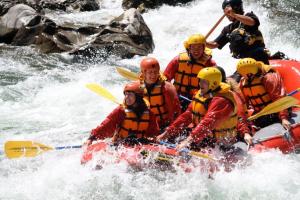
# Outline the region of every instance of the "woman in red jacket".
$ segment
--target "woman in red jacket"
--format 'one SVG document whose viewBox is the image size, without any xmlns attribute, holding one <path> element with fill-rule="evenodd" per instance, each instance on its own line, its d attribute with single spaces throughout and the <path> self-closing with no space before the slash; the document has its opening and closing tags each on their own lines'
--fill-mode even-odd
<svg viewBox="0 0 300 200">
<path fill-rule="evenodd" d="M 177 94 L 176 89 L 171 83 L 164 80 L 160 73 L 160 66 L 158 62 L 155 58 L 150 57 L 146 57 L 141 61 L 140 66 L 141 70 L 141 74 L 140 78 L 142 86 L 144 89 L 144 98 L 148 100 L 150 104 L 150 108 L 152 112 L 156 115 L 160 128 L 163 131 L 165 127 L 167 127 L 181 113 L 181 109 L 179 100 Z"/>
<path fill-rule="evenodd" d="M 93 141 L 97 140 L 101 140 L 107 138 L 112 137 L 112 142 L 115 143 L 123 142 L 124 141 L 130 144 L 136 143 L 137 142 L 146 143 L 156 137 L 159 133 L 159 129 L 156 117 L 150 110 L 146 102 L 143 98 L 143 94 L 144 92 L 139 83 L 140 82 L 133 82 L 126 85 L 124 89 L 124 104 L 119 106 L 113 110 L 99 126 L 91 131 L 90 137 L 88 139 L 85 144 L 88 145 L 92 144 Z"/>
</svg>

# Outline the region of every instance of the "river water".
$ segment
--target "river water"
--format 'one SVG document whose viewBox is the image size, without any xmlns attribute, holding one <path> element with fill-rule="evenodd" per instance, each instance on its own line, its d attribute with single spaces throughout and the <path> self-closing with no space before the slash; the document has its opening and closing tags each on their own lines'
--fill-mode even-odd
<svg viewBox="0 0 300 200">
<path fill-rule="evenodd" d="M 0 200 L 19 200 L 54 199 L 59 200 L 82 199 L 150 199 L 274 199 L 299 199 L 300 193 L 300 155 L 284 155 L 275 150 L 254 156 L 252 165 L 234 170 L 230 173 L 222 172 L 215 174 L 214 180 L 208 179 L 207 175 L 195 172 L 187 174 L 180 170 L 176 172 L 160 171 L 151 169 L 137 172 L 128 170 L 124 163 L 106 166 L 101 170 L 94 170 L 92 165 L 80 166 L 81 149 L 46 152 L 39 156 L 31 158 L 7 159 L 3 153 L 0 154 Z M 6 140 L 29 140 L 52 146 L 60 146 L 82 144 L 88 136 L 91 129 L 97 126 L 116 105 L 111 102 L 100 97 L 85 88 L 86 83 L 96 82 L 107 88 L 119 99 L 123 98 L 122 89 L 126 81 L 115 72 L 114 66 L 125 66 L 137 72 L 141 57 L 137 56 L 131 59 L 120 59 L 112 57 L 107 61 L 82 63 L 74 62 L 71 56 L 64 54 L 53 54 L 49 55 L 41 54 L 29 47 L 11 47 L 0 43 L 0 145 L 2 150 Z M 163 6 L 142 15 L 152 32 L 156 48 L 152 55 L 159 59 L 163 70 L 173 57 L 183 50 L 183 41 L 191 34 L 199 32 L 205 35 L 222 14 L 221 6 L 222 0 L 197 0 L 186 6 Z M 291 58 L 300 60 L 299 34 L 296 33 L 300 28 L 299 22 L 295 21 L 294 16 L 282 15 L 282 19 L 287 19 L 294 23 L 293 28 L 272 15 L 270 8 L 266 9 L 254 1 L 247 1 L 244 6 L 246 11 L 254 11 L 259 17 L 261 21 L 261 30 L 265 37 L 266 44 L 273 53 L 279 50 L 284 52 Z M 121 8 L 121 0 L 103 0 L 101 11 L 72 14 L 61 14 L 57 16 L 79 23 L 99 23 L 107 20 L 109 16 L 117 16 L 123 12 Z M 224 67 L 228 75 L 234 71 L 236 62 L 230 55 L 228 46 L 221 50 L 213 50 L 213 56 L 219 65 Z M 228 22 L 226 18 L 209 39 L 214 39 Z M 292 4 L 289 10 L 300 6 Z"/>
</svg>

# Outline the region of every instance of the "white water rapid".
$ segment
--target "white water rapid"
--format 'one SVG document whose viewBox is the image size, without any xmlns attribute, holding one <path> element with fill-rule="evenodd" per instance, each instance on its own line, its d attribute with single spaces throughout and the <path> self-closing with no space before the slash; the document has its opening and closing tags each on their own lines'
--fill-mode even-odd
<svg viewBox="0 0 300 200">
<path fill-rule="evenodd" d="M 0 158 L 0 200 L 101 200 L 150 200 L 219 199 L 266 199 L 279 200 L 283 199 L 298 200 L 300 196 L 300 156 L 296 154 L 285 155 L 275 150 L 255 156 L 252 165 L 242 169 L 235 169 L 232 173 L 221 172 L 217 173 L 213 180 L 207 178 L 207 174 L 176 172 L 149 170 L 138 172 L 128 171 L 125 164 L 107 165 L 101 170 L 94 170 L 91 165 L 84 166 L 80 165 L 80 157 L 83 152 L 79 149 L 70 150 L 50 151 L 32 158 L 7 159 L 1 151 Z M 88 136 L 91 129 L 97 126 L 116 105 L 85 88 L 86 83 L 96 82 L 107 88 L 119 99 L 123 99 L 122 88 L 127 81 L 115 72 L 115 65 L 129 67 L 137 72 L 141 57 L 137 56 L 131 59 L 120 60 L 113 58 L 104 63 L 88 64 L 72 63 L 72 58 L 64 54 L 53 54 L 49 55 L 41 54 L 28 47 L 12 47 L 0 44 L 0 146 L 2 152 L 5 141 L 12 140 L 29 140 L 52 146 L 60 146 L 82 144 Z M 183 41 L 191 34 L 199 32 L 206 34 L 223 13 L 221 8 L 222 0 L 196 0 L 189 5 L 173 7 L 165 5 L 142 15 L 152 32 L 155 44 L 155 49 L 152 55 L 159 60 L 163 69 L 173 57 L 183 50 Z M 275 34 L 278 27 L 284 27 L 284 24 L 276 24 L 269 18 L 265 9 L 257 4 L 246 1 L 244 5 L 246 11 L 253 11 L 259 16 L 261 23 L 260 28 L 264 35 L 267 47 L 274 53 L 278 50 L 285 52 L 290 58 L 300 60 L 300 48 L 291 37 L 291 30 L 286 30 L 285 34 Z M 67 14 L 60 16 L 71 21 L 90 23 L 99 23 L 105 21 L 108 16 L 117 16 L 122 13 L 121 0 L 103 0 L 101 11 Z M 213 50 L 213 57 L 220 66 L 224 67 L 228 75 L 234 72 L 236 61 L 230 55 L 228 45 L 221 50 Z M 225 18 L 220 25 L 208 39 L 214 39 L 228 22 Z"/>
</svg>

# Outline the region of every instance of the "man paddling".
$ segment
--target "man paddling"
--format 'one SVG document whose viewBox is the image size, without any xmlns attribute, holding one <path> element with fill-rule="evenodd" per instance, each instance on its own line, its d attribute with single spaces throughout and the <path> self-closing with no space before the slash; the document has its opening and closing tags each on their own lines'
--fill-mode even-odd
<svg viewBox="0 0 300 200">
<path fill-rule="evenodd" d="M 217 48 L 222 49 L 229 41 L 230 45 L 229 46 L 234 58 L 240 58 L 251 57 L 268 65 L 268 55 L 265 51 L 265 46 L 263 37 L 261 33 L 258 28 L 260 24 L 258 17 L 252 12 L 244 14 L 243 5 L 242 0 L 224 0 L 222 7 L 225 14 L 231 23 L 224 28 L 219 36 L 213 41 L 207 43 L 208 48 Z"/>
<path fill-rule="evenodd" d="M 281 76 L 278 73 L 271 69 L 271 67 L 255 60 L 256 59 L 250 58 L 245 58 L 238 61 L 237 68 L 238 73 L 242 75 L 242 78 L 239 86 L 242 93 L 245 98 L 248 109 L 252 108 L 254 110 L 253 114 L 255 114 L 262 110 L 267 105 L 286 95 Z M 265 115 L 258 118 L 253 121 L 256 126 L 262 128 L 277 122 L 282 123 L 283 127 L 290 130 L 291 125 L 288 119 L 289 119 L 288 110 L 282 110 L 281 112 L 273 114 Z"/>
<path fill-rule="evenodd" d="M 140 82 L 133 82 L 127 84 L 124 89 L 124 104 L 119 106 L 113 110 L 99 126 L 91 131 L 90 137 L 88 139 L 85 143 L 86 146 L 91 145 L 93 141 L 112 137 L 112 142 L 115 143 L 124 142 L 128 144 L 143 143 L 147 143 L 159 134 L 159 129 L 156 117 L 150 110 L 150 109 L 143 97 L 144 92 L 139 83 Z"/>
<path fill-rule="evenodd" d="M 144 98 L 148 100 L 150 104 L 150 108 L 152 112 L 156 115 L 161 131 L 171 123 L 181 113 L 181 109 L 179 100 L 177 95 L 176 88 L 169 82 L 165 81 L 165 80 L 160 73 L 160 66 L 158 61 L 154 58 L 150 57 L 145 57 L 147 58 L 143 58 L 140 64 L 141 74 L 140 79 L 141 85 L 144 89 Z"/>
<path fill-rule="evenodd" d="M 269 55 L 265 49 L 265 45 L 264 41 L 263 36 L 259 29 L 260 22 L 257 16 L 252 12 L 246 13 L 244 14 L 243 4 L 242 0 L 224 0 L 222 7 L 224 12 L 226 16 L 231 22 L 229 25 L 225 26 L 219 36 L 213 41 L 207 41 L 206 46 L 212 49 L 217 48 L 222 49 L 229 42 L 229 47 L 233 57 L 236 58 L 243 58 L 250 57 L 263 62 L 266 64 L 269 64 Z M 240 75 L 235 72 L 233 76 L 238 82 L 240 78 Z"/>
<path fill-rule="evenodd" d="M 207 146 L 212 147 L 216 145 L 225 150 L 230 149 L 232 145 L 237 141 L 237 135 L 240 134 L 241 138 L 244 138 L 247 143 L 251 143 L 250 131 L 244 121 L 239 121 L 238 119 L 236 102 L 228 84 L 222 83 L 222 74 L 217 68 L 209 67 L 201 70 L 198 75 L 200 89 L 194 97 L 187 110 L 183 113 L 167 128 L 165 132 L 157 137 L 157 140 L 163 140 L 169 138 L 178 136 L 186 126 L 187 127 L 191 128 L 191 133 L 184 141 L 179 144 L 178 149 L 181 149 L 190 145 L 202 148 Z"/>
<path fill-rule="evenodd" d="M 199 82 L 197 78 L 197 74 L 202 68 L 211 66 L 215 66 L 216 64 L 212 59 L 211 50 L 206 47 L 206 42 L 205 37 L 201 34 L 194 34 L 189 37 L 184 43 L 184 45 L 186 52 L 180 54 L 172 59 L 165 69 L 164 74 L 167 78 L 168 82 L 174 80 L 173 84 L 176 88 L 178 95 L 181 95 L 190 99 L 194 96 L 195 92 L 197 92 L 199 88 Z M 190 102 L 183 99 L 180 99 L 182 108 L 182 111 L 186 110 L 189 103 Z"/>
</svg>

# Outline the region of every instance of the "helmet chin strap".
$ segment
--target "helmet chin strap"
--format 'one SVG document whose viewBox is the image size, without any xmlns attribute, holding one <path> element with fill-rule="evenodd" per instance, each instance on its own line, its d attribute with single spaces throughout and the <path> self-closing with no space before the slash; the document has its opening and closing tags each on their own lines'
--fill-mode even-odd
<svg viewBox="0 0 300 200">
<path fill-rule="evenodd" d="M 218 87 L 214 89 L 215 90 L 209 89 L 210 90 L 206 93 L 210 93 L 211 95 L 211 97 L 213 97 L 213 93 L 214 93 L 220 90 L 221 88 L 219 85 Z"/>
<path fill-rule="evenodd" d="M 213 97 L 213 93 L 211 89 L 209 89 L 206 93 L 202 94 L 201 92 L 201 96 L 203 97 L 207 95 L 208 95 L 209 98 L 212 98 Z"/>
<path fill-rule="evenodd" d="M 247 77 L 248 82 L 252 82 L 254 78 L 259 76 L 258 73 L 254 75 L 252 74 L 248 74 Z"/>
<path fill-rule="evenodd" d="M 195 63 L 196 60 L 194 59 L 189 49 L 187 48 L 186 50 L 190 59 L 190 61 L 187 61 L 192 64 Z"/>
</svg>

